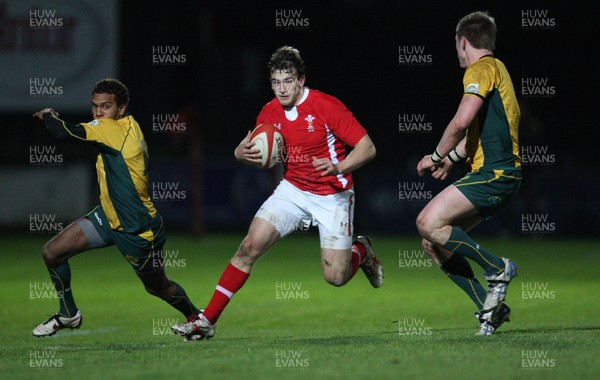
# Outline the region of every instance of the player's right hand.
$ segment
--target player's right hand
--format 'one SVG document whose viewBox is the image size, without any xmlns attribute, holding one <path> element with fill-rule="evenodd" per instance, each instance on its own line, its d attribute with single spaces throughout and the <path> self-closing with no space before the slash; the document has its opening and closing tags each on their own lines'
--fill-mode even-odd
<svg viewBox="0 0 600 380">
<path fill-rule="evenodd" d="M 431 172 L 432 177 L 436 179 L 443 180 L 448 176 L 448 172 L 452 169 L 453 165 L 453 163 L 446 158 L 444 158 L 442 162 L 436 165 L 435 166 L 435 167 L 431 169 L 432 173 Z"/>
<path fill-rule="evenodd" d="M 51 108 L 46 108 L 37 112 L 32 115 L 33 117 L 37 117 L 41 120 L 43 120 L 43 118 L 44 114 L 49 113 L 51 113 L 53 116 L 58 117 L 59 115 L 60 114 Z"/>
<path fill-rule="evenodd" d="M 417 165 L 417 171 L 419 176 L 421 177 L 425 175 L 426 171 L 430 171 L 433 178 L 441 180 L 444 180 L 447 176 L 453 165 L 446 157 L 439 163 L 434 163 L 431 159 L 431 155 L 425 155 Z"/>
<path fill-rule="evenodd" d="M 431 160 L 431 155 L 425 155 L 418 164 L 417 167 L 417 172 L 420 177 L 424 175 L 427 170 L 431 170 L 431 171 L 435 170 L 435 168 L 436 164 Z"/>
<path fill-rule="evenodd" d="M 256 149 L 252 149 L 255 144 L 254 142 L 249 142 L 252 131 L 248 131 L 247 135 L 240 143 L 235 149 L 234 154 L 237 160 L 247 164 L 261 164 L 261 155 L 260 150 Z"/>
</svg>

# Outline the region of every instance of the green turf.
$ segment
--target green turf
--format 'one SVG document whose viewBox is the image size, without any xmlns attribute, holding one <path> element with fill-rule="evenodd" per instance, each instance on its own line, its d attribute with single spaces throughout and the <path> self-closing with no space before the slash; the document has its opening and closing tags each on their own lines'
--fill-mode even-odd
<svg viewBox="0 0 600 380">
<path fill-rule="evenodd" d="M 50 281 L 39 254 L 43 236 L 9 237 L 2 238 L 1 315 L 0 378 L 21 379 L 42 378 L 129 379 L 188 378 L 235 379 L 242 378 L 263 379 L 412 378 L 452 379 L 459 378 L 512 379 L 598 378 L 600 374 L 599 353 L 600 307 L 599 296 L 600 243 L 596 241 L 568 241 L 555 239 L 521 240 L 481 239 L 481 243 L 492 251 L 512 257 L 518 264 L 519 276 L 510 286 L 508 302 L 513 309 L 512 321 L 491 337 L 475 337 L 477 327 L 472 302 L 437 269 L 405 260 L 405 251 L 420 250 L 418 238 L 376 238 L 374 245 L 385 266 L 386 280 L 381 289 L 373 290 L 360 272 L 350 284 L 337 289 L 322 280 L 318 251 L 318 238 L 313 235 L 296 235 L 284 240 L 259 261 L 245 287 L 237 294 L 219 322 L 216 337 L 209 341 L 183 343 L 178 337 L 165 334 L 168 324 L 181 316 L 161 301 L 147 295 L 124 259 L 112 248 L 89 252 L 71 260 L 74 295 L 85 317 L 82 329 L 62 331 L 50 338 L 33 339 L 30 329 L 57 310 L 56 301 L 32 297 L 30 287 Z M 171 259 L 170 277 L 183 285 L 199 307 L 206 305 L 223 270 L 243 235 L 211 236 L 199 242 L 171 234 L 166 248 L 178 257 Z"/>
</svg>

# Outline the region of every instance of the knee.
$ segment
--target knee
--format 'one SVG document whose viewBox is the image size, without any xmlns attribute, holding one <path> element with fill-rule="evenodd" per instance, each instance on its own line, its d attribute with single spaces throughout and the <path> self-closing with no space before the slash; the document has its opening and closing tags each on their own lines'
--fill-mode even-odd
<svg viewBox="0 0 600 380">
<path fill-rule="evenodd" d="M 423 239 L 423 248 L 428 252 L 434 249 L 433 244 L 445 244 L 444 237 L 446 233 L 446 226 L 437 219 L 426 214 L 422 213 L 417 217 L 416 225 L 420 235 Z"/>
<path fill-rule="evenodd" d="M 325 280 L 327 283 L 336 287 L 340 287 L 344 285 L 348 282 L 350 278 L 343 273 L 339 272 L 335 272 L 337 273 L 333 273 L 325 274 Z"/>
<path fill-rule="evenodd" d="M 42 257 L 46 266 L 51 268 L 61 264 L 60 259 L 59 261 L 59 256 L 52 248 L 51 242 L 47 242 L 43 245 L 42 250 Z"/>
<path fill-rule="evenodd" d="M 430 223 L 429 218 L 426 213 L 421 212 L 418 216 L 416 220 L 416 226 L 420 235 L 425 238 L 429 236 L 431 232 L 432 228 Z"/>
</svg>

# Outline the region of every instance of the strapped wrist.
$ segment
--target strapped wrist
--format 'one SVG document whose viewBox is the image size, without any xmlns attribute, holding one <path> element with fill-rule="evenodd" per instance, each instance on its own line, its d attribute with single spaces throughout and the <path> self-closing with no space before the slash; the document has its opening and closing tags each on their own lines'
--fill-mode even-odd
<svg viewBox="0 0 600 380">
<path fill-rule="evenodd" d="M 456 163 L 460 161 L 466 157 L 462 156 L 461 156 L 455 148 L 448 154 L 448 158 L 452 163 Z"/>
<path fill-rule="evenodd" d="M 432 161 L 437 164 L 441 162 L 443 160 L 444 156 L 441 156 L 437 150 L 437 147 L 436 149 L 432 155 L 430 156 Z"/>
</svg>

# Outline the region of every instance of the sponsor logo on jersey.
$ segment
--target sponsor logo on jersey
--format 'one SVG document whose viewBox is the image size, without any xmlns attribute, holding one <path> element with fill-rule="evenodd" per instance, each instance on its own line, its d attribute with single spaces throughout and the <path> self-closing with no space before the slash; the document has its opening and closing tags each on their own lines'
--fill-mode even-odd
<svg viewBox="0 0 600 380">
<path fill-rule="evenodd" d="M 477 94 L 479 91 L 479 83 L 470 83 L 466 86 L 465 93 L 470 93 Z"/>
</svg>

